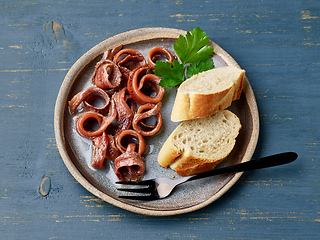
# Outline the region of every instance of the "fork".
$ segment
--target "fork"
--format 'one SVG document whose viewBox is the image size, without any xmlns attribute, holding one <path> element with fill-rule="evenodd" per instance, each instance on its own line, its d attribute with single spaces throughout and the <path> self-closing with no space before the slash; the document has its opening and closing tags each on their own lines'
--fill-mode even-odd
<svg viewBox="0 0 320 240">
<path fill-rule="evenodd" d="M 297 159 L 298 155 L 294 152 L 287 152 L 278 154 L 265 157 L 259 159 L 230 166 L 222 168 L 216 169 L 206 172 L 185 177 L 175 179 L 163 178 L 158 178 L 136 182 L 116 182 L 116 184 L 147 186 L 142 188 L 118 188 L 117 190 L 126 192 L 141 193 L 148 195 L 130 195 L 126 196 L 122 195 L 118 197 L 121 198 L 136 200 L 142 200 L 149 201 L 153 200 L 162 199 L 168 197 L 174 188 L 179 185 L 186 182 L 207 177 L 222 174 L 241 172 L 251 170 L 271 167 L 286 164 L 292 162 Z"/>
</svg>

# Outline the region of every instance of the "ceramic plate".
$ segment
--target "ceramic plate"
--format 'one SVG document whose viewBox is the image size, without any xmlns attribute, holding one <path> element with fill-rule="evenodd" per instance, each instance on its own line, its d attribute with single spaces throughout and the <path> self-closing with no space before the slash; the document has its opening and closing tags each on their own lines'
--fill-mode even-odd
<svg viewBox="0 0 320 240">
<path fill-rule="evenodd" d="M 132 48 L 138 50 L 146 57 L 149 50 L 154 46 L 162 46 L 174 53 L 173 44 L 180 34 L 185 35 L 187 31 L 164 28 L 144 28 L 123 33 L 110 38 L 95 46 L 81 57 L 72 67 L 67 74 L 60 89 L 56 103 L 54 121 L 56 139 L 59 151 L 66 166 L 76 180 L 91 193 L 109 203 L 129 211 L 147 215 L 164 216 L 186 213 L 202 208 L 215 201 L 240 179 L 241 173 L 231 174 L 212 177 L 183 184 L 176 189 L 168 198 L 149 202 L 118 199 L 119 192 L 117 192 L 115 183 L 117 179 L 109 162 L 104 170 L 96 170 L 90 166 L 92 151 L 91 141 L 80 137 L 75 130 L 75 121 L 77 114 L 74 116 L 69 113 L 67 102 L 77 93 L 91 86 L 91 78 L 95 64 L 99 61 L 106 50 L 112 49 L 121 44 L 126 48 Z M 229 109 L 239 117 L 242 124 L 242 128 L 236 142 L 235 147 L 232 152 L 218 167 L 249 161 L 256 147 L 259 131 L 258 110 L 252 89 L 247 78 L 245 78 L 243 91 L 240 99 L 234 102 Z M 174 171 L 159 166 L 157 162 L 157 155 L 163 143 L 178 124 L 170 121 L 170 116 L 177 88 L 167 88 L 162 102 L 163 126 L 161 132 L 155 136 L 145 138 L 149 148 L 145 157 L 146 167 L 146 173 L 142 179 L 148 179 L 158 177 L 179 177 Z M 216 68 L 228 65 L 239 66 L 234 59 L 218 45 L 211 41 L 210 45 L 214 47 L 214 54 L 213 58 Z"/>
</svg>

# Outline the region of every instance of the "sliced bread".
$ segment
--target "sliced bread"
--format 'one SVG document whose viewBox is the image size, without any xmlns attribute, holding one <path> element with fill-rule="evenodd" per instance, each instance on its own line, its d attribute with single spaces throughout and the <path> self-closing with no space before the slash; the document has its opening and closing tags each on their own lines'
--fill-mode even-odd
<svg viewBox="0 0 320 240">
<path fill-rule="evenodd" d="M 205 118 L 200 118 L 184 121 L 172 132 L 162 147 L 158 155 L 158 162 L 163 167 L 167 167 L 169 166 L 182 176 L 186 176 L 208 171 L 214 168 L 219 163 L 228 156 L 234 147 L 241 126 L 239 118 L 234 114 L 228 110 L 223 110 Z"/>
<path fill-rule="evenodd" d="M 227 66 L 202 72 L 193 76 L 185 81 L 179 86 L 172 111 L 171 116 L 171 121 L 176 122 L 197 118 L 203 118 L 213 114 L 218 111 L 225 109 L 231 105 L 232 101 L 240 98 L 245 74 L 246 71 L 234 66 Z"/>
</svg>

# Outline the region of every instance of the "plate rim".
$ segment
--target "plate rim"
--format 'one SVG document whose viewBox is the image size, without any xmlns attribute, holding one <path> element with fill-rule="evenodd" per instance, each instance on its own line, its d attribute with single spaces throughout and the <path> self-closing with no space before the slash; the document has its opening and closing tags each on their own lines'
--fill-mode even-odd
<svg viewBox="0 0 320 240">
<path fill-rule="evenodd" d="M 62 159 L 67 168 L 73 177 L 86 189 L 92 194 L 109 203 L 120 208 L 133 212 L 145 215 L 156 216 L 171 216 L 195 211 L 205 207 L 218 199 L 230 189 L 238 180 L 243 173 L 235 173 L 231 180 L 225 185 L 214 195 L 202 203 L 187 208 L 172 210 L 157 210 L 147 209 L 123 202 L 112 197 L 102 192 L 93 186 L 80 172 L 72 162 L 68 154 L 65 146 L 66 142 L 64 135 L 63 117 L 65 112 L 65 105 L 72 85 L 77 77 L 86 66 L 85 62 L 90 62 L 105 51 L 107 49 L 111 49 L 121 44 L 125 45 L 147 40 L 160 39 L 177 39 L 179 35 L 185 35 L 187 31 L 173 28 L 168 28 L 157 27 L 153 28 L 141 28 L 124 32 L 113 36 L 101 42 L 93 47 L 78 59 L 69 70 L 62 83 L 56 101 L 54 115 L 54 129 L 57 146 Z M 251 86 L 247 77 L 245 76 L 243 88 L 247 101 L 254 104 L 248 104 L 252 117 L 252 124 L 253 128 L 249 143 L 243 158 L 245 162 L 250 160 L 255 150 L 258 141 L 259 133 L 259 117 L 257 103 Z M 238 63 L 223 49 L 211 39 L 209 45 L 214 46 L 214 53 L 220 57 L 229 65 L 240 67 Z"/>
</svg>

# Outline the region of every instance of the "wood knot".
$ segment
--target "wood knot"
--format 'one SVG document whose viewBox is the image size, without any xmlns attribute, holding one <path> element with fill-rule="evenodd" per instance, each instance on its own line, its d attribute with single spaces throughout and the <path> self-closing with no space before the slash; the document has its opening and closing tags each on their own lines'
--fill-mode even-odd
<svg viewBox="0 0 320 240">
<path fill-rule="evenodd" d="M 39 191 L 42 196 L 47 196 L 49 194 L 51 187 L 51 181 L 50 177 L 44 177 L 41 182 L 40 184 Z"/>
<path fill-rule="evenodd" d="M 62 43 L 65 44 L 65 31 L 63 27 L 58 23 L 54 21 L 50 21 L 46 24 L 45 29 L 44 29 L 48 36 L 53 35 L 53 36 L 55 40 L 58 44 Z"/>
</svg>

